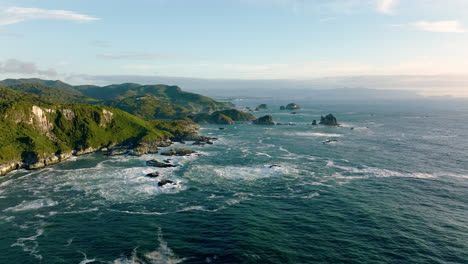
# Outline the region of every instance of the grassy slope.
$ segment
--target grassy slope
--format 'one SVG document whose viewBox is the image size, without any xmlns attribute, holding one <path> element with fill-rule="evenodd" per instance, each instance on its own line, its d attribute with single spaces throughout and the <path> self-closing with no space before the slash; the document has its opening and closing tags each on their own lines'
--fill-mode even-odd
<svg viewBox="0 0 468 264">
<path fill-rule="evenodd" d="M 105 106 L 81 104 L 56 104 L 34 95 L 19 92 L 4 88 L 0 88 L 0 134 L 0 164 L 14 160 L 32 160 L 71 150 L 79 150 L 91 147 L 96 148 L 102 146 L 120 143 L 137 144 L 142 141 L 160 140 L 172 136 L 170 124 L 165 130 L 158 129 L 155 125 L 120 110 Z M 41 107 L 51 129 L 47 129 L 48 125 L 40 124 L 32 113 L 32 106 Z M 105 110 L 113 113 L 112 120 L 106 123 Z M 178 130 L 183 130 L 184 126 L 179 126 Z M 71 111 L 74 117 L 67 116 Z"/>
</svg>

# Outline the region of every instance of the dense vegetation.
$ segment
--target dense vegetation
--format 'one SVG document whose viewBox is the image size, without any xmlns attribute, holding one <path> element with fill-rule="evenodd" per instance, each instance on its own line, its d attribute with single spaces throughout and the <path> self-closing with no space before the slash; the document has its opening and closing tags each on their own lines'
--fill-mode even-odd
<svg viewBox="0 0 468 264">
<path fill-rule="evenodd" d="M 145 121 L 121 110 L 106 106 L 83 104 L 58 104 L 33 94 L 29 94 L 0 87 L 0 165 L 10 162 L 21 162 L 27 167 L 44 159 L 66 153 L 111 146 L 118 144 L 130 146 L 137 146 L 146 142 L 159 142 L 168 138 L 173 138 L 194 132 L 193 125 L 187 121 L 175 122 L 157 121 L 151 122 Z"/>
<path fill-rule="evenodd" d="M 60 81 L 50 81 L 38 79 L 8 79 L 0 82 L 0 174 L 18 167 L 37 168 L 68 158 L 72 153 L 78 155 L 104 148 L 111 148 L 110 155 L 116 148 L 112 149 L 115 145 L 133 149 L 129 154 L 138 155 L 156 152 L 159 145 L 167 145 L 170 140 L 183 140 L 189 138 L 197 141 L 200 137 L 195 134 L 199 127 L 193 121 L 201 123 L 231 124 L 237 121 L 249 121 L 255 119 L 252 115 L 231 109 L 232 105 L 228 103 L 222 103 L 201 95 L 185 92 L 176 86 L 160 85 L 142 85 L 129 83 L 102 87 L 89 85 L 85 86 L 73 86 Z"/>
<path fill-rule="evenodd" d="M 60 81 L 52 81 L 37 79 L 7 79 L 0 82 L 0 86 L 2 85 L 14 90 L 31 93 L 45 97 L 50 100 L 61 103 L 84 103 L 108 105 L 123 110 L 143 119 L 148 120 L 165 120 L 182 119 L 190 115 L 200 113 L 210 113 L 216 111 L 232 108 L 231 103 L 226 103 L 218 102 L 208 97 L 183 91 L 178 86 L 158 85 L 142 85 L 130 83 L 118 84 L 101 87 L 90 85 L 73 86 Z"/>
</svg>

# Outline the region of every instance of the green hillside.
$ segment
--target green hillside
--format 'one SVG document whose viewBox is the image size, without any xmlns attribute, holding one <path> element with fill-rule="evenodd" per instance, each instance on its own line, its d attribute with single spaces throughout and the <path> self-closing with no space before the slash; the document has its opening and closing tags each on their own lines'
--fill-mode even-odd
<svg viewBox="0 0 468 264">
<path fill-rule="evenodd" d="M 121 110 L 106 106 L 83 104 L 58 104 L 36 95 L 16 91 L 0 87 L 0 149 L 0 174 L 19 167 L 36 168 L 58 162 L 74 154 L 91 152 L 103 147 L 110 147 L 120 144 L 139 150 L 138 155 L 157 150 L 157 145 L 166 144 L 167 139 L 174 138 L 183 133 L 193 133 L 193 124 L 189 122 L 181 123 L 160 121 L 156 124 L 145 121 Z"/>
</svg>

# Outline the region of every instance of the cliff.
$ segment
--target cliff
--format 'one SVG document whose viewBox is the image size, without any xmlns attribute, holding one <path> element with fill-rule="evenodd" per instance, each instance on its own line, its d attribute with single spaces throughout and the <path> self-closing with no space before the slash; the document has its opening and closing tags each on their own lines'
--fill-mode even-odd
<svg viewBox="0 0 468 264">
<path fill-rule="evenodd" d="M 0 176 L 17 168 L 36 169 L 68 159 L 73 155 L 80 155 L 100 150 L 111 149 L 117 147 L 127 147 L 134 154 L 139 155 L 156 152 L 158 146 L 170 144 L 171 140 L 189 135 L 193 137 L 197 126 L 190 122 L 181 123 L 160 121 L 155 123 L 145 121 L 121 110 L 106 106 L 83 104 L 59 104 L 38 96 L 0 87 Z"/>
</svg>

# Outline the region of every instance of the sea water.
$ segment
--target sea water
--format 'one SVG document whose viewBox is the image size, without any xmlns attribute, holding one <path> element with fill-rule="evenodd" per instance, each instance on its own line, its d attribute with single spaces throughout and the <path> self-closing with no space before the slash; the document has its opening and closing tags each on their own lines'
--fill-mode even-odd
<svg viewBox="0 0 468 264">
<path fill-rule="evenodd" d="M 257 117 L 269 114 L 278 122 L 292 125 L 265 126 L 246 123 L 222 126 L 227 130 L 219 130 L 220 125 L 203 125 L 200 134 L 219 138 L 214 145 L 199 146 L 175 144 L 198 151 L 198 155 L 183 157 L 170 157 L 177 168 L 158 169 L 146 166 L 145 161 L 152 159 L 162 160 L 168 158 L 157 154 L 138 157 L 126 156 L 106 157 L 99 154 L 87 155 L 36 171 L 17 171 L 0 178 L 0 263 L 468 263 L 468 108 L 464 105 L 431 105 L 427 102 L 345 103 L 318 104 L 311 101 L 295 101 L 303 107 L 296 114 L 278 109 L 290 101 L 238 100 L 234 104 L 241 108 L 267 102 L 270 109 L 254 113 Z M 312 120 L 329 113 L 334 114 L 342 124 L 338 127 L 312 126 Z M 157 186 L 160 179 L 173 180 L 176 185 Z M 159 179 L 149 178 L 144 175 L 154 171 L 162 173 Z"/>
</svg>

